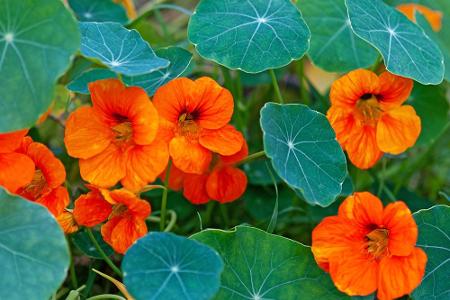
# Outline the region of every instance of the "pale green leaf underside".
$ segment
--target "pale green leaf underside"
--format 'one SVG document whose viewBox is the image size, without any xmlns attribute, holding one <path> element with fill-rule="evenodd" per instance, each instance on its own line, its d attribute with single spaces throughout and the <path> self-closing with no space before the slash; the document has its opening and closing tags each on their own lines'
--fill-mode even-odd
<svg viewBox="0 0 450 300">
<path fill-rule="evenodd" d="M 450 258 L 450 206 L 438 205 L 427 209 L 418 211 L 413 215 L 419 228 L 419 237 L 416 245 L 421 248 L 427 253 L 428 259 L 425 274 L 419 287 L 415 289 L 412 295 L 414 300 L 437 300 L 450 298 L 450 282 L 449 278 Z"/>
<path fill-rule="evenodd" d="M 343 151 L 336 139 L 334 132 L 324 115 L 310 109 L 306 106 L 298 104 L 281 105 L 273 103 L 267 103 L 261 111 L 261 125 L 263 132 L 264 148 L 267 156 L 271 158 L 273 167 L 280 177 L 286 181 L 292 188 L 300 190 L 306 201 L 312 205 L 329 206 L 341 192 L 343 183 L 347 174 L 346 161 Z"/>
<path fill-rule="evenodd" d="M 299 0 L 297 5 L 301 12 L 311 31 L 311 45 L 308 54 L 314 64 L 323 69 L 330 72 L 345 72 L 359 68 L 365 68 L 375 63 L 378 53 L 373 47 L 354 34 L 351 28 L 346 9 L 344 0 Z"/>
<path fill-rule="evenodd" d="M 0 299 L 16 300 L 31 299 L 48 299 L 51 295 L 62 283 L 66 276 L 69 264 L 69 252 L 64 235 L 54 217 L 42 206 L 9 194 L 0 187 L 0 258 L 1 264 Z"/>
<path fill-rule="evenodd" d="M 436 44 L 424 33 L 422 29 L 407 19 L 403 14 L 379 0 L 346 0 L 349 15 L 353 30 L 357 35 L 371 44 L 378 49 L 383 57 L 386 67 L 392 73 L 405 77 L 411 78 L 423 84 L 438 84 L 443 81 L 444 71 L 443 56 Z"/>
<path fill-rule="evenodd" d="M 128 30 L 118 23 L 108 22 L 99 23 L 97 22 L 81 22 L 80 27 L 82 37 L 81 42 L 81 51 L 83 55 L 98 59 L 115 72 L 130 76 L 145 74 L 168 66 L 170 64 L 167 60 L 157 57 L 153 50 L 146 41 L 143 40 L 139 33 L 135 30 Z"/>
<path fill-rule="evenodd" d="M 122 263 L 122 268 L 124 275 L 124 282 L 127 289 L 137 300 L 141 299 L 164 300 L 168 299 L 189 300 L 204 300 L 209 299 L 218 291 L 220 284 L 220 275 L 223 269 L 223 263 L 217 252 L 207 246 L 186 238 L 169 233 L 153 232 L 138 240 L 127 252 Z"/>
<path fill-rule="evenodd" d="M 267 233 L 256 228 L 245 226 L 239 226 L 230 231 L 225 231 L 214 229 L 208 229 L 194 235 L 190 238 L 208 245 L 217 250 L 225 262 L 225 267 L 221 279 L 221 288 L 213 299 L 218 300 L 231 299 L 235 300 L 248 299 L 258 299 L 262 300 L 273 299 L 293 300 L 304 299 L 326 300 L 331 299 L 350 299 L 336 290 L 328 275 L 318 268 L 311 252 L 310 248 L 287 238 Z"/>
<path fill-rule="evenodd" d="M 32 126 L 41 114 L 47 110 L 52 100 L 54 86 L 57 79 L 67 68 L 74 52 L 78 49 L 80 37 L 76 22 L 60 0 L 0 0 L 0 75 L 1 79 L 0 90 L 0 132 L 11 131 Z"/>
<path fill-rule="evenodd" d="M 77 17 L 78 20 L 88 22 L 104 22 L 109 21 L 124 24 L 128 22 L 128 18 L 125 10 L 123 6 L 119 4 L 113 2 L 113 0 L 69 0 L 68 2 Z"/>
<path fill-rule="evenodd" d="M 202 0 L 191 17 L 188 29 L 189 40 L 195 45 L 200 55 L 232 69 L 239 69 L 249 73 L 257 73 L 269 69 L 279 68 L 289 64 L 292 60 L 302 58 L 309 46 L 310 32 L 299 12 L 290 0 Z"/>
</svg>

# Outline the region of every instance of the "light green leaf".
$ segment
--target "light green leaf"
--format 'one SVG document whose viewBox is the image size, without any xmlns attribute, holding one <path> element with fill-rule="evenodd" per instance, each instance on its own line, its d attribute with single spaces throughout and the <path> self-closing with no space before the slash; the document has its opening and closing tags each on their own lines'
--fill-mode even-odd
<svg viewBox="0 0 450 300">
<path fill-rule="evenodd" d="M 70 7 L 71 7 L 77 17 L 78 20 L 88 22 L 104 22 L 109 21 L 124 24 L 128 22 L 128 18 L 125 10 L 123 6 L 115 3 L 111 0 L 69 0 L 68 2 Z"/>
<path fill-rule="evenodd" d="M 45 207 L 19 197 L 10 195 L 0 187 L 0 255 L 2 279 L 0 281 L 0 299 L 19 300 L 48 299 L 51 295 L 62 283 L 65 278 L 69 265 L 69 252 L 64 235 L 58 223 Z"/>
<path fill-rule="evenodd" d="M 170 65 L 166 68 L 155 71 L 151 73 L 132 77 L 126 76 L 123 77 L 124 82 L 128 85 L 139 86 L 145 89 L 150 96 L 154 94 L 157 89 L 171 80 L 183 75 L 188 69 L 192 60 L 192 54 L 188 51 L 182 48 L 176 47 L 169 47 L 156 50 L 156 55 L 169 61 L 170 61 Z"/>
<path fill-rule="evenodd" d="M 73 234 L 71 237 L 74 245 L 86 255 L 94 258 L 103 259 L 102 255 L 98 252 L 95 246 L 88 236 L 87 232 L 83 230 Z M 108 255 L 113 255 L 114 251 L 109 245 L 105 243 L 99 231 L 92 231 L 93 235 L 104 252 Z"/>
<path fill-rule="evenodd" d="M 448 271 L 450 267 L 450 206 L 438 205 L 427 209 L 421 210 L 413 214 L 419 229 L 419 236 L 417 246 L 422 248 L 426 252 L 428 259 L 425 274 L 419 287 L 412 293 L 413 299 L 417 300 L 442 299 L 450 299 L 450 284 Z"/>
<path fill-rule="evenodd" d="M 442 53 L 437 46 L 423 31 L 420 27 L 410 21 L 400 12 L 384 3 L 380 0 L 346 0 L 347 6 L 352 28 L 357 35 L 371 44 L 379 50 L 383 57 L 387 69 L 393 73 L 405 77 L 411 78 L 423 84 L 438 84 L 443 81 L 444 71 L 444 66 Z"/>
<path fill-rule="evenodd" d="M 361 39 L 353 33 L 347 13 L 344 0 L 300 0 L 296 4 L 302 12 L 303 16 L 311 31 L 311 45 L 308 54 L 314 64 L 323 69 L 330 72 L 347 72 L 354 69 L 367 67 L 375 63 L 378 53 L 373 47 Z"/>
<path fill-rule="evenodd" d="M 92 22 L 82 22 L 80 28 L 82 37 L 81 42 L 81 51 L 83 55 L 98 59 L 114 71 L 125 75 L 132 76 L 139 75 L 155 71 L 159 69 L 167 67 L 170 61 L 157 57 L 147 42 L 143 40 L 139 33 L 135 30 L 128 30 L 118 23 L 106 22 L 102 23 Z"/>
<path fill-rule="evenodd" d="M 124 282 L 127 289 L 136 300 L 145 299 L 174 299 L 185 300 L 194 299 L 198 300 L 209 299 L 216 293 L 220 285 L 220 275 L 223 269 L 223 262 L 217 252 L 207 246 L 180 236 L 169 233 L 152 232 L 140 239 L 127 251 L 122 264 L 122 268 L 124 275 Z"/>
<path fill-rule="evenodd" d="M 5 132 L 33 126 L 38 117 L 47 110 L 52 100 L 54 86 L 58 77 L 62 75 L 70 63 L 71 57 L 79 47 L 80 41 L 79 32 L 74 18 L 65 8 L 60 0 L 0 0 L 0 76 L 2 81 L 0 85 L 0 110 L 2 114 L 0 121 L 0 132 Z"/>
<path fill-rule="evenodd" d="M 190 20 L 188 30 L 188 38 L 196 46 L 197 50 L 202 57 L 212 60 L 231 69 L 239 69 L 249 73 L 257 73 L 269 69 L 279 68 L 288 64 L 293 60 L 301 58 L 309 47 L 310 32 L 300 13 L 289 0 L 201 0 Z"/>
<path fill-rule="evenodd" d="M 97 80 L 105 79 L 110 78 L 117 78 L 116 73 L 107 69 L 92 69 L 83 73 L 76 78 L 67 85 L 67 88 L 72 91 L 82 94 L 89 94 L 88 84 Z"/>
<path fill-rule="evenodd" d="M 272 165 L 280 177 L 293 188 L 300 191 L 307 202 L 314 205 L 328 206 L 341 194 L 342 186 L 347 174 L 346 159 L 341 147 L 337 141 L 333 130 L 324 115 L 310 109 L 306 106 L 298 104 L 281 105 L 267 102 L 261 111 L 261 127 L 263 131 L 264 148 L 267 156 L 272 159 Z"/>
<path fill-rule="evenodd" d="M 320 300 L 337 299 L 350 299 L 336 290 L 328 275 L 318 268 L 312 254 L 310 248 L 292 240 L 265 232 L 255 228 L 244 226 L 238 226 L 234 230 L 228 231 L 213 229 L 208 229 L 194 235 L 190 238 L 208 245 L 217 250 L 225 262 L 225 267 L 221 280 L 221 288 L 214 298 L 215 300 L 230 299 L 236 300 L 243 299 L 281 299 L 285 300 L 310 299 Z"/>
</svg>

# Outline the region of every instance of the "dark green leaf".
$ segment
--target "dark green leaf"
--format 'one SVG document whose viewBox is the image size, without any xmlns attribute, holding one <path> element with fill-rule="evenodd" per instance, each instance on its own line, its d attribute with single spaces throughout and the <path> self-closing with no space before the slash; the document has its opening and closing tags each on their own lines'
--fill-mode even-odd
<svg viewBox="0 0 450 300">
<path fill-rule="evenodd" d="M 81 250 L 86 255 L 94 258 L 103 259 L 103 258 L 97 250 L 95 246 L 90 239 L 86 231 L 79 231 L 71 236 L 73 242 L 77 248 Z M 114 253 L 113 249 L 107 244 L 104 241 L 99 231 L 91 231 L 102 249 L 108 256 Z"/>
<path fill-rule="evenodd" d="M 115 3 L 111 0 L 69 0 L 68 2 L 77 17 L 77 19 L 81 21 L 92 22 L 104 22 L 109 21 L 124 24 L 128 22 L 128 18 L 125 10 L 123 6 Z"/>
</svg>

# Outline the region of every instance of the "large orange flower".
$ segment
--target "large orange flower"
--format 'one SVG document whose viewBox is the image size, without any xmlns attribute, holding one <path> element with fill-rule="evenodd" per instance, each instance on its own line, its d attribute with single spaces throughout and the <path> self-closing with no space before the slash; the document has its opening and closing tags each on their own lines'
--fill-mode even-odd
<svg viewBox="0 0 450 300">
<path fill-rule="evenodd" d="M 73 215 L 76 224 L 89 227 L 95 226 L 107 220 L 107 222 L 102 226 L 101 231 L 104 240 L 117 252 L 123 254 L 132 245 L 134 241 L 143 236 L 147 233 L 147 228 L 145 220 L 151 213 L 151 209 L 149 203 L 139 198 L 133 193 L 124 189 L 110 191 L 89 186 L 91 191 L 85 195 L 80 196 L 75 202 L 74 206 Z"/>
<path fill-rule="evenodd" d="M 442 27 L 442 20 L 443 14 L 439 11 L 435 11 L 425 6 L 419 4 L 411 3 L 406 4 L 401 4 L 397 6 L 397 9 L 405 15 L 409 19 L 414 22 L 416 22 L 416 11 L 424 15 L 424 16 L 435 32 L 440 31 Z"/>
<path fill-rule="evenodd" d="M 384 153 L 399 154 L 415 144 L 421 130 L 421 121 L 412 106 L 403 104 L 409 96 L 413 86 L 414 81 L 385 72 L 379 76 L 368 70 L 358 69 L 347 74 L 334 82 L 330 90 L 331 107 L 328 111 L 327 117 L 336 133 L 337 138 L 341 145 L 347 152 L 350 159 L 354 165 L 362 169 L 371 168 Z"/>
<path fill-rule="evenodd" d="M 187 78 L 180 78 L 173 80 L 156 91 L 154 98 L 154 105 L 169 128 L 166 138 L 170 140 L 169 147 L 169 152 L 174 165 L 183 172 L 201 174 L 207 170 L 212 158 L 212 151 L 221 155 L 233 155 L 241 149 L 243 144 L 243 135 L 232 126 L 228 124 L 232 116 L 234 104 L 231 93 L 220 86 L 212 79 L 204 77 L 193 81 Z"/>
<path fill-rule="evenodd" d="M 382 202 L 375 196 L 367 192 L 361 192 L 348 197 L 340 206 L 338 215 L 325 218 L 312 232 L 312 251 L 319 266 L 330 274 L 334 283 L 339 290 L 350 295 L 368 295 L 378 290 L 378 299 L 385 300 L 397 298 L 409 293 L 419 285 L 424 274 L 427 257 L 422 249 L 415 247 L 418 234 L 418 229 L 409 209 L 404 202 L 399 201 L 390 204 L 383 208 Z"/>
<path fill-rule="evenodd" d="M 143 89 L 136 87 L 125 87 L 118 79 L 107 79 L 94 82 L 89 85 L 93 107 L 81 107 L 71 114 L 67 121 L 65 135 L 65 142 L 69 155 L 80 159 L 80 171 L 82 178 L 91 183 L 104 188 L 114 186 L 119 180 L 128 190 L 137 191 L 155 179 L 166 167 L 168 160 L 168 149 L 165 140 L 157 137 L 159 124 L 157 112 Z"/>
<path fill-rule="evenodd" d="M 206 203 L 210 200 L 214 200 L 223 203 L 231 202 L 242 196 L 246 189 L 247 185 L 247 176 L 243 171 L 235 166 L 236 163 L 244 158 L 248 155 L 248 148 L 245 140 L 242 148 L 239 152 L 231 156 L 224 156 L 218 155 L 211 164 L 210 169 L 203 174 L 193 174 L 185 173 L 174 166 L 171 167 L 169 178 L 169 187 L 173 190 L 179 190 L 183 189 L 183 194 L 192 204 L 202 204 Z M 160 177 L 164 178 L 165 174 Z"/>
</svg>

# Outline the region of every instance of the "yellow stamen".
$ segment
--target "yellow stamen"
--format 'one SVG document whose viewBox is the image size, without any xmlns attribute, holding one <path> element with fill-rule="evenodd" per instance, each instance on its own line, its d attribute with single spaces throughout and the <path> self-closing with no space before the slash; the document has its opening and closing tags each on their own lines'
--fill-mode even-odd
<svg viewBox="0 0 450 300">
<path fill-rule="evenodd" d="M 381 256 L 385 255 L 387 251 L 389 230 L 381 228 L 380 228 L 373 230 L 369 233 L 366 235 L 367 245 L 367 251 L 371 254 L 376 258 L 380 258 Z"/>
<path fill-rule="evenodd" d="M 24 189 L 23 193 L 35 199 L 39 197 L 43 192 L 47 185 L 47 182 L 41 170 L 37 169 L 34 174 L 33 178 L 30 184 L 27 185 Z"/>
<path fill-rule="evenodd" d="M 375 96 L 373 95 L 369 95 L 370 98 L 362 98 L 357 102 L 356 107 L 361 119 L 365 124 L 371 124 L 376 123 L 380 116 L 382 112 L 379 102 Z"/>
<path fill-rule="evenodd" d="M 116 134 L 115 139 L 117 142 L 126 143 L 130 141 L 133 133 L 132 126 L 131 122 L 127 121 L 126 121 L 112 127 L 112 129 L 115 133 Z"/>
</svg>

